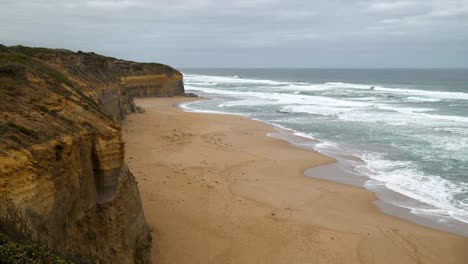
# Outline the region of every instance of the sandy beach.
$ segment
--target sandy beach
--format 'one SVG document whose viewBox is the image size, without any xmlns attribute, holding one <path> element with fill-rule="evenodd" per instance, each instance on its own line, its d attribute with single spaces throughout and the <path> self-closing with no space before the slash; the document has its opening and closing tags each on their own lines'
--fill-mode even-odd
<svg viewBox="0 0 468 264">
<path fill-rule="evenodd" d="M 273 130 L 270 125 L 236 116 L 184 112 L 175 106 L 188 98 L 136 98 L 136 104 L 145 109 L 146 113 L 129 115 L 122 126 L 126 145 L 126 159 L 138 182 L 146 219 L 151 229 L 153 238 L 153 263 L 218 263 L 409 263 L 468 263 L 468 238 L 424 227 L 383 213 L 372 203 L 376 198 L 374 194 L 362 188 L 305 176 L 304 171 L 311 167 L 333 163 L 333 159 L 312 151 L 298 148 L 283 140 L 266 136 Z"/>
</svg>

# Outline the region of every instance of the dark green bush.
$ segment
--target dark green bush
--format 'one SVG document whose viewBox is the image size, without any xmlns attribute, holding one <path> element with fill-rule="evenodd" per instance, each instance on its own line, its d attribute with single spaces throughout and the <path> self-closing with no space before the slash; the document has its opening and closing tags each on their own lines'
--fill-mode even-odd
<svg viewBox="0 0 468 264">
<path fill-rule="evenodd" d="M 96 233 L 91 231 L 87 232 L 87 234 L 88 240 L 94 242 L 96 239 Z"/>
<path fill-rule="evenodd" d="M 16 64 L 6 64 L 4 65 L 0 65 L 0 76 L 17 76 L 23 69 L 20 65 Z"/>
<path fill-rule="evenodd" d="M 72 262 L 64 259 L 45 250 L 35 245 L 25 245 L 13 242 L 9 238 L 2 234 L 0 234 L 0 264 L 50 264 L 71 264 Z"/>
</svg>

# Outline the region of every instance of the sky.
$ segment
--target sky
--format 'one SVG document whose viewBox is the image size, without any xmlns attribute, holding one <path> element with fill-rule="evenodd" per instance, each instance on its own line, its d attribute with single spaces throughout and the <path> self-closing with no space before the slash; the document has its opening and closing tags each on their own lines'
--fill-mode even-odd
<svg viewBox="0 0 468 264">
<path fill-rule="evenodd" d="M 268 68 L 455 68 L 468 68 L 468 0 L 256 0 L 100 0 L 0 0 L 0 43 L 6 45 L 23 45 L 89 51 L 128 60 L 165 63 L 176 67 L 241 68 L 259 67 Z"/>
</svg>

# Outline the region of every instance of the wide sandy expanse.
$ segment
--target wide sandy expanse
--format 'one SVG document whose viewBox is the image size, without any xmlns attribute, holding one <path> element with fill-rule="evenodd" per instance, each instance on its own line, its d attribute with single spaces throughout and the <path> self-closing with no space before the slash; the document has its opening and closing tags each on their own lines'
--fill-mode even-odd
<svg viewBox="0 0 468 264">
<path fill-rule="evenodd" d="M 310 167 L 333 162 L 332 159 L 312 151 L 296 148 L 285 141 L 265 136 L 273 130 L 269 125 L 235 116 L 183 112 L 174 105 L 186 98 L 144 98 L 136 100 L 137 105 L 144 107 L 147 112 L 128 116 L 123 126 L 126 145 L 126 160 L 138 181 L 146 218 L 153 234 L 153 262 L 158 264 L 231 263 L 245 264 L 250 263 L 390 263 L 394 264 L 411 263 L 468 263 L 468 238 L 463 237 L 427 228 L 381 213 L 373 203 L 375 196 L 365 189 L 304 176 L 303 171 Z"/>
</svg>

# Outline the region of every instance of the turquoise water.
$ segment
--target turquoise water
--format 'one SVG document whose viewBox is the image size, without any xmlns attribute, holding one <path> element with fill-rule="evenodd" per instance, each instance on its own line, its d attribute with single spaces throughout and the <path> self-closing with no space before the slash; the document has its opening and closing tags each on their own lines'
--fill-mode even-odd
<svg viewBox="0 0 468 264">
<path fill-rule="evenodd" d="M 331 150 L 349 153 L 365 161 L 354 168 L 356 172 L 369 178 L 367 186 L 382 186 L 428 205 L 420 208 L 412 208 L 414 213 L 421 212 L 453 218 L 468 223 L 468 70 L 327 70 L 305 69 L 184 69 L 185 90 L 209 97 L 214 100 L 192 102 L 184 107 L 192 110 L 231 113 L 244 115 L 288 128 L 303 136 L 320 140 L 315 149 L 326 153 Z"/>
</svg>

